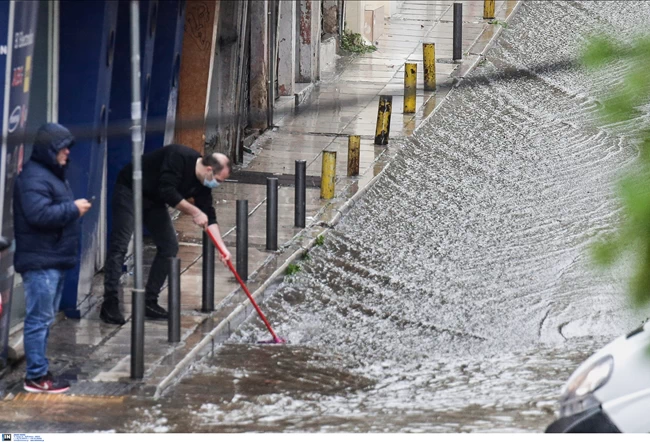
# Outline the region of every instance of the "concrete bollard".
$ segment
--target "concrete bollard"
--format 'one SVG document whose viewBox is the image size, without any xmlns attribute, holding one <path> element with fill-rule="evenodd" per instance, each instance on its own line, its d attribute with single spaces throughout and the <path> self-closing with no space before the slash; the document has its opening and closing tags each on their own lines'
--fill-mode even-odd
<svg viewBox="0 0 650 442">
<path fill-rule="evenodd" d="M 423 52 L 424 80 L 424 91 L 436 91 L 436 77 L 435 54 L 435 43 L 423 43 Z"/>
<path fill-rule="evenodd" d="M 386 145 L 388 142 L 390 130 L 390 122 L 392 110 L 392 101 L 393 97 L 388 95 L 381 95 L 379 100 L 377 120 L 376 129 L 375 140 L 374 144 L 379 145 Z"/>
<path fill-rule="evenodd" d="M 248 278 L 248 200 L 236 200 L 236 244 L 237 248 L 236 255 L 236 271 L 245 282 Z"/>
<path fill-rule="evenodd" d="M 206 232 L 203 232 L 202 239 L 203 254 L 202 255 L 202 306 L 201 311 L 206 313 L 214 311 L 214 291 L 215 269 L 215 247 Z"/>
<path fill-rule="evenodd" d="M 306 224 L 306 160 L 296 160 L 295 163 L 295 226 L 298 227 L 304 228 Z"/>
<path fill-rule="evenodd" d="M 484 9 L 483 18 L 486 19 L 494 19 L 495 17 L 495 0 L 484 0 Z"/>
<path fill-rule="evenodd" d="M 180 294 L 181 290 L 180 279 L 181 272 L 180 259 L 175 257 L 169 259 L 168 293 L 168 342 L 172 343 L 176 343 L 180 342 L 180 313 L 181 307 Z"/>
<path fill-rule="evenodd" d="M 405 63 L 404 82 L 404 96 L 403 113 L 416 113 L 416 103 L 417 81 L 417 63 Z"/>
<path fill-rule="evenodd" d="M 321 191 L 320 195 L 322 199 L 330 199 L 334 198 L 335 190 L 336 166 L 336 151 L 323 151 L 322 158 Z"/>
<path fill-rule="evenodd" d="M 356 135 L 350 135 L 348 139 L 348 157 L 347 176 L 354 176 L 359 175 L 360 151 L 360 136 Z"/>
<path fill-rule="evenodd" d="M 454 3 L 453 6 L 453 60 L 455 61 L 462 60 L 462 3 Z"/>
<path fill-rule="evenodd" d="M 266 250 L 275 251 L 278 249 L 278 178 L 272 177 L 267 177 L 267 201 L 266 224 Z"/>
</svg>

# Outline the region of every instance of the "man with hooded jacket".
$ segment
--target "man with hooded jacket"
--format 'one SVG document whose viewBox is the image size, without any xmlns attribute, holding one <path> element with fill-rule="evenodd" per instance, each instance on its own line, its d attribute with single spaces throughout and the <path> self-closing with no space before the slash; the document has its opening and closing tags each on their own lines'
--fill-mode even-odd
<svg viewBox="0 0 650 442">
<path fill-rule="evenodd" d="M 46 352 L 49 329 L 59 308 L 66 272 L 78 263 L 79 229 L 79 220 L 92 206 L 85 198 L 75 200 L 65 174 L 70 149 L 75 139 L 65 127 L 54 123 L 47 123 L 39 128 L 36 135 L 31 158 L 17 178 L 14 190 L 14 218 L 16 249 L 14 257 L 15 270 L 22 275 L 25 292 L 26 314 L 24 322 L 24 342 L 26 366 L 25 390 L 36 393 L 61 393 L 69 390 L 69 385 L 65 380 L 55 377 L 50 373 Z"/>
</svg>

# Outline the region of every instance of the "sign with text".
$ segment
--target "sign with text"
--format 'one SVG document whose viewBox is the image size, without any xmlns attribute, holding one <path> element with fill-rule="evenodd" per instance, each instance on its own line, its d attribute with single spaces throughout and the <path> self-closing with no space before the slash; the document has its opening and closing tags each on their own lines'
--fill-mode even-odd
<svg viewBox="0 0 650 442">
<path fill-rule="evenodd" d="M 12 242 L 14 237 L 13 213 L 12 208 L 13 202 L 14 180 L 22 168 L 24 145 L 23 139 L 28 116 L 29 88 L 36 31 L 37 15 L 39 2 L 12 1 L 0 3 L 0 31 L 0 48 L 7 47 L 0 53 L 0 85 L 2 90 L 0 96 L 3 138 L 0 160 L 0 197 L 1 235 Z M 0 253 L 0 291 L 2 310 L 0 317 L 0 360 L 6 362 L 14 272 L 13 263 L 14 246 L 10 248 Z M 10 67 L 8 78 L 6 75 L 8 63 Z"/>
</svg>

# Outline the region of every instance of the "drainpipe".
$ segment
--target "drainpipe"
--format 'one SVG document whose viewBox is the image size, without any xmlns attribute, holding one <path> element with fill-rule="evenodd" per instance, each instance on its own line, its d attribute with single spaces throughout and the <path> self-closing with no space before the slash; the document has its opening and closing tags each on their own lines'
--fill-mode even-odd
<svg viewBox="0 0 650 442">
<path fill-rule="evenodd" d="M 242 130 L 241 125 L 244 87 L 244 67 L 248 60 L 248 26 L 249 18 L 248 7 L 249 1 L 247 0 L 243 3 L 242 17 L 240 26 L 239 47 L 239 62 L 238 79 L 236 87 L 236 140 L 235 147 L 236 163 L 241 163 L 243 160 L 243 150 L 241 147 L 241 134 Z"/>
<path fill-rule="evenodd" d="M 268 76 L 267 105 L 267 126 L 270 130 L 273 126 L 274 97 L 275 81 L 276 47 L 275 41 L 276 27 L 276 4 L 275 0 L 268 0 L 268 13 L 269 19 L 267 23 L 268 35 L 268 66 L 269 72 Z"/>
</svg>

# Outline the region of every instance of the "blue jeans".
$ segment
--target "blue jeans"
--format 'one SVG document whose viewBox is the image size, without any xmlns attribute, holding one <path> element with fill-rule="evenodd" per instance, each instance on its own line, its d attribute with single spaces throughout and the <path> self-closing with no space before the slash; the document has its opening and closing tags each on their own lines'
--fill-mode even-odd
<svg viewBox="0 0 650 442">
<path fill-rule="evenodd" d="M 49 365 L 46 356 L 47 342 L 51 325 L 59 308 L 64 282 L 65 272 L 57 269 L 27 271 L 22 274 L 25 292 L 26 308 L 26 314 L 24 324 L 24 345 L 26 361 L 26 379 L 34 379 L 43 376 L 48 372 Z"/>
</svg>

